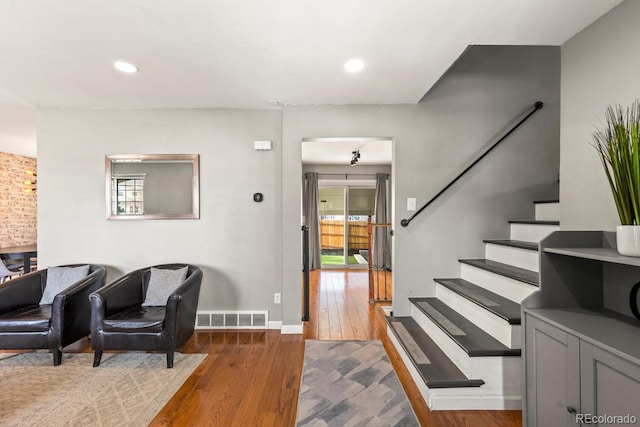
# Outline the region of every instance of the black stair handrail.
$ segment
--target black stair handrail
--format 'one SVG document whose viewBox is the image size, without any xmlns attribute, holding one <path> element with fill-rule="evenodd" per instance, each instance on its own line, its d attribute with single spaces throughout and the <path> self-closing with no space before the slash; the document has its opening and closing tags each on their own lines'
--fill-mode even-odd
<svg viewBox="0 0 640 427">
<path fill-rule="evenodd" d="M 535 113 L 539 110 L 543 108 L 543 102 L 538 101 L 534 105 L 533 110 L 531 111 L 507 132 L 496 142 L 472 163 L 466 168 L 455 178 L 410 217 L 406 219 L 401 220 L 402 227 L 407 227 L 414 218 L 422 212 L 440 196 L 445 192 L 453 185 L 472 168 L 485 157 L 498 145 L 514 132 L 519 127 Z"/>
</svg>

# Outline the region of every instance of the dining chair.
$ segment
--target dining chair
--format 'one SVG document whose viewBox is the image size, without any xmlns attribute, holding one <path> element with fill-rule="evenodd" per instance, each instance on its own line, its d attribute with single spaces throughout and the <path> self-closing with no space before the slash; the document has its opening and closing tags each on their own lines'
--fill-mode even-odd
<svg viewBox="0 0 640 427">
<path fill-rule="evenodd" d="M 10 270 L 2 259 L 0 259 L 0 283 L 4 283 L 5 281 L 9 280 L 15 276 L 21 275 L 23 271 L 17 270 Z"/>
<path fill-rule="evenodd" d="M 13 271 L 18 270 L 23 270 L 24 260 L 25 254 L 21 253 L 10 253 L 2 255 L 3 260 L 8 268 Z M 30 257 L 30 272 L 37 270 L 37 257 Z"/>
</svg>

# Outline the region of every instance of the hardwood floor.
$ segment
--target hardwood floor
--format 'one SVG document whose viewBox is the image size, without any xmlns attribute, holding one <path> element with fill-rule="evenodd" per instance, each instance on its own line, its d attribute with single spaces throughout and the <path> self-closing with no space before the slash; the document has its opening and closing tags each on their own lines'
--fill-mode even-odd
<svg viewBox="0 0 640 427">
<path fill-rule="evenodd" d="M 424 401 L 395 349 L 387 337 L 383 311 L 380 304 L 368 304 L 367 271 L 353 271 L 325 270 L 311 272 L 310 322 L 305 322 L 304 335 L 283 335 L 274 330 L 236 331 L 197 331 L 181 351 L 185 353 L 205 353 L 209 355 L 149 425 L 154 426 L 190 426 L 252 427 L 257 426 L 282 427 L 295 426 L 298 394 L 301 378 L 305 339 L 338 340 L 381 340 L 422 426 L 439 427 L 510 427 L 521 426 L 521 411 L 430 411 Z M 90 351 L 87 340 L 65 348 L 65 351 Z"/>
<path fill-rule="evenodd" d="M 301 335 L 282 335 L 277 331 L 197 332 L 182 352 L 208 353 L 208 357 L 152 422 L 151 426 L 287 426 L 295 424 L 298 390 L 300 380 L 304 349 L 304 343 Z"/>
<path fill-rule="evenodd" d="M 358 340 L 381 339 L 419 419 L 422 426 L 483 426 L 504 427 L 521 425 L 521 411 L 429 411 L 420 394 L 386 335 L 383 310 L 380 305 L 368 304 L 367 271 L 312 271 L 311 280 L 310 321 L 305 323 L 304 335 L 282 335 L 277 331 L 197 331 L 182 351 L 188 353 L 207 353 L 208 357 L 152 422 L 151 426 L 265 426 L 282 427 L 295 425 L 298 395 L 304 354 L 304 339 L 341 340 Z"/>
<path fill-rule="evenodd" d="M 310 289 L 310 321 L 305 323 L 305 339 L 330 340 L 364 340 L 379 339 L 375 324 L 371 321 L 375 316 L 376 306 L 368 303 L 368 272 L 360 270 L 316 270 L 311 272 Z"/>
</svg>

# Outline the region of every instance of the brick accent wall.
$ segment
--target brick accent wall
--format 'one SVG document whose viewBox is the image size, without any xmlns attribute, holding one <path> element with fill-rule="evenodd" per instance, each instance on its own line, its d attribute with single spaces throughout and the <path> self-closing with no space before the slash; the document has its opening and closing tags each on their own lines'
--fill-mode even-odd
<svg viewBox="0 0 640 427">
<path fill-rule="evenodd" d="M 36 193 L 24 193 L 24 181 L 29 179 L 29 175 L 25 174 L 25 170 L 31 170 L 36 171 L 38 161 L 34 158 L 0 152 L 0 246 L 7 246 L 33 244 L 37 242 L 37 202 Z"/>
</svg>

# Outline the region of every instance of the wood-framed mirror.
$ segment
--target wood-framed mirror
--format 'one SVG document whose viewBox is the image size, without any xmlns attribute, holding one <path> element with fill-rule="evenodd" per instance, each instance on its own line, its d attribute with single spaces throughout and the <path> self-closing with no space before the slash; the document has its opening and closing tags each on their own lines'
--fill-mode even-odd
<svg viewBox="0 0 640 427">
<path fill-rule="evenodd" d="M 112 220 L 188 219 L 199 219 L 199 156 L 195 154 L 120 154 L 105 156 L 105 184 L 107 219 Z"/>
</svg>

